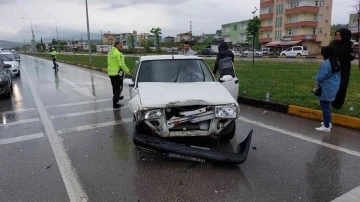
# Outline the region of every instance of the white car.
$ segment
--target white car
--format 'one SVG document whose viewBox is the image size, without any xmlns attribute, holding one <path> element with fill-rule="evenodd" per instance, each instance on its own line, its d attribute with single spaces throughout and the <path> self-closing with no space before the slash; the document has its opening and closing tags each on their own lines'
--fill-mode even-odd
<svg viewBox="0 0 360 202">
<path fill-rule="evenodd" d="M 243 147 L 236 154 L 222 153 L 190 147 L 185 147 L 170 141 L 169 138 L 179 137 L 211 137 L 225 141 L 231 140 L 235 136 L 236 125 L 235 121 L 239 116 L 240 108 L 237 102 L 239 86 L 239 82 L 234 69 L 231 58 L 222 59 L 219 63 L 219 72 L 220 80 L 216 81 L 211 71 L 205 61 L 200 57 L 194 56 L 172 55 L 165 55 L 161 56 L 142 56 L 136 63 L 132 79 L 124 79 L 124 84 L 129 86 L 131 100 L 128 105 L 133 114 L 134 126 L 134 142 L 138 147 L 165 153 L 167 155 L 185 158 L 199 158 L 220 161 L 226 161 L 239 164 L 245 162 L 252 134 L 252 130 L 239 147 Z"/>
<path fill-rule="evenodd" d="M 236 56 L 240 56 L 241 55 L 239 51 L 236 51 L 232 50 L 232 51 L 235 57 Z"/>
<path fill-rule="evenodd" d="M 253 51 L 252 49 L 248 50 L 247 50 L 243 52 L 243 56 L 252 56 L 254 54 L 256 56 L 262 56 L 263 55 L 262 52 L 260 52 L 256 50 Z"/>
<path fill-rule="evenodd" d="M 308 54 L 308 50 L 306 46 L 293 46 L 295 47 L 291 47 L 280 53 L 281 56 L 307 56 Z"/>
<path fill-rule="evenodd" d="M 0 51 L 0 59 L 5 63 L 3 64 L 7 64 L 11 65 L 10 71 L 12 75 L 20 76 L 19 62 L 17 61 L 16 60 L 14 56 L 11 52 L 6 52 L 2 51 L 1 53 Z"/>
</svg>

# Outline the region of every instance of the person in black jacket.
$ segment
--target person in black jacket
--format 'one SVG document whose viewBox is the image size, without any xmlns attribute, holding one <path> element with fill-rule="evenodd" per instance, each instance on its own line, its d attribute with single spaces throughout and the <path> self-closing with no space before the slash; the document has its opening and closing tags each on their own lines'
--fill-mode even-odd
<svg viewBox="0 0 360 202">
<path fill-rule="evenodd" d="M 352 51 L 353 43 L 349 40 L 351 40 L 351 31 L 345 28 L 344 28 L 337 30 L 335 33 L 336 40 L 333 41 L 331 45 L 335 45 L 337 52 L 337 56 L 341 66 L 341 78 L 340 87 L 334 101 L 332 101 L 332 107 L 336 109 L 341 109 L 344 103 L 347 91 L 347 89 L 349 82 L 351 66 L 351 61 L 354 60 L 355 56 Z"/>
<path fill-rule="evenodd" d="M 234 55 L 232 51 L 228 49 L 228 46 L 226 42 L 223 42 L 218 45 L 218 52 L 215 64 L 213 71 L 213 75 L 216 76 L 216 72 L 218 71 L 219 65 L 218 67 L 219 63 L 219 59 L 220 60 L 224 58 L 231 57 L 233 62 L 234 62 Z"/>
</svg>

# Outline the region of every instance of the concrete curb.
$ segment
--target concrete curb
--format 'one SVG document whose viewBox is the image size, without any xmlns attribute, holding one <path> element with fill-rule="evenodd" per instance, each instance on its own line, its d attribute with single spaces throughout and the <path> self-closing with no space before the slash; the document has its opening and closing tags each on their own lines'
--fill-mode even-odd
<svg viewBox="0 0 360 202">
<path fill-rule="evenodd" d="M 292 115 L 304 118 L 318 121 L 322 121 L 322 114 L 321 110 L 312 109 L 293 105 L 289 105 L 273 102 L 256 99 L 247 97 L 239 96 L 237 101 L 242 104 L 249 105 L 262 108 L 267 109 L 274 111 Z M 353 117 L 332 113 L 332 124 L 342 126 L 348 128 L 360 130 L 360 118 Z"/>
<path fill-rule="evenodd" d="M 312 109 L 293 105 L 289 105 L 270 101 L 266 101 L 258 99 L 243 96 L 239 96 L 238 99 L 239 104 L 243 104 L 252 106 L 266 109 L 278 112 L 292 115 L 304 118 L 318 121 L 322 121 L 322 112 L 319 110 Z M 343 115 L 337 114 L 332 113 L 332 124 L 354 129 L 360 130 L 360 118 L 351 117 Z M 59 60 L 57 61 L 60 62 L 77 66 L 98 71 L 107 72 L 107 68 L 93 67 L 85 65 L 77 64 L 74 62 Z M 131 78 L 131 75 L 126 75 L 125 77 Z M 46 58 L 42 58 L 45 59 L 50 60 L 52 59 Z"/>
</svg>

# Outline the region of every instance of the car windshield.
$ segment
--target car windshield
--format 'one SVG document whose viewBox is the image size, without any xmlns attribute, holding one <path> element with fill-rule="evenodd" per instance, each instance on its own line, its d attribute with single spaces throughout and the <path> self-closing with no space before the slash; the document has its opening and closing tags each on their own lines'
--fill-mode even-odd
<svg viewBox="0 0 360 202">
<path fill-rule="evenodd" d="M 288 49 L 285 50 L 287 51 L 292 51 L 292 48 L 288 48 Z"/>
<path fill-rule="evenodd" d="M 0 59 L 4 61 L 15 61 L 15 59 L 13 55 L 11 54 L 0 54 Z"/>
<path fill-rule="evenodd" d="M 203 60 L 195 59 L 173 59 L 171 60 L 161 60 L 143 61 L 139 69 L 138 79 L 137 82 L 205 82 L 209 81 L 211 82 L 215 81 L 213 76 L 211 72 L 206 64 Z"/>
</svg>

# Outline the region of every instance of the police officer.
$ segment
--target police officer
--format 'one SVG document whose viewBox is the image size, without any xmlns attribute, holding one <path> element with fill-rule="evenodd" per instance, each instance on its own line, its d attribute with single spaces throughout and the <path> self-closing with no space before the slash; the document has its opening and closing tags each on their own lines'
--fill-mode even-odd
<svg viewBox="0 0 360 202">
<path fill-rule="evenodd" d="M 115 42 L 114 47 L 112 47 L 108 54 L 108 74 L 110 78 L 113 90 L 113 108 L 119 108 L 120 106 L 117 101 L 124 99 L 124 96 L 120 96 L 122 91 L 123 81 L 123 77 L 124 73 L 129 74 L 130 72 L 126 65 L 124 60 L 124 56 L 122 52 L 123 50 L 123 44 L 120 42 Z"/>
<path fill-rule="evenodd" d="M 53 50 L 51 54 L 52 56 L 54 66 L 53 69 L 54 69 L 59 66 L 56 62 L 56 55 L 57 53 L 55 49 L 53 47 L 52 51 Z"/>
</svg>

